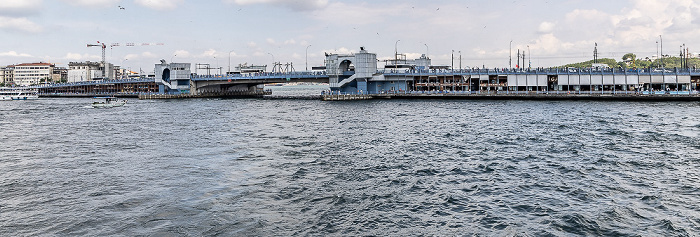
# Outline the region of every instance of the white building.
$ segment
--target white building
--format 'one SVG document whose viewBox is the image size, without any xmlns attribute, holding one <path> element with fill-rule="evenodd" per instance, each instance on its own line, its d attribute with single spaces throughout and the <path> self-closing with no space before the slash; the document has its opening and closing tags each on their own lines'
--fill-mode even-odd
<svg viewBox="0 0 700 237">
<path fill-rule="evenodd" d="M 7 86 L 12 85 L 14 84 L 13 79 L 13 75 L 14 65 L 10 65 L 2 69 L 3 73 L 4 74 L 2 79 L 3 83 Z"/>
<path fill-rule="evenodd" d="M 53 73 L 54 64 L 46 63 L 40 62 L 42 63 L 29 63 L 14 65 L 13 76 L 13 81 L 15 85 L 22 86 L 26 86 L 38 84 L 51 81 Z"/>
<path fill-rule="evenodd" d="M 101 63 L 95 62 L 85 61 L 87 62 L 70 62 L 68 66 L 68 73 L 67 78 L 68 82 L 75 82 L 96 80 L 100 80 L 103 78 L 102 71 Z"/>
</svg>

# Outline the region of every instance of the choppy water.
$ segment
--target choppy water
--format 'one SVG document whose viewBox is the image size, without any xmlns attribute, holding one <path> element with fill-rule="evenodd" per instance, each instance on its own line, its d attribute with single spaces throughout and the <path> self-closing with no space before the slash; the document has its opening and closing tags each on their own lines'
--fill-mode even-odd
<svg viewBox="0 0 700 237">
<path fill-rule="evenodd" d="M 219 100 L 130 100 L 126 107 L 109 109 L 89 109 L 90 99 L 43 99 L 36 101 L 0 102 L 0 236 L 55 235 L 159 235 L 285 236 L 328 235 L 347 236 L 428 235 L 565 236 L 578 235 L 695 236 L 700 232 L 700 102 L 643 103 L 627 102 L 448 101 L 397 100 L 344 102 L 255 99 Z"/>
</svg>

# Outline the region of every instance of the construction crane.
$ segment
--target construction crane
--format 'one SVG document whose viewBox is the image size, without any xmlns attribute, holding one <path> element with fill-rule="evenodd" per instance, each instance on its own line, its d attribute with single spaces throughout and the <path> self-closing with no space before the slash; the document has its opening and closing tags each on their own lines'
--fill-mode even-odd
<svg viewBox="0 0 700 237">
<path fill-rule="evenodd" d="M 106 61 L 106 46 L 109 45 L 104 42 L 97 41 L 97 44 L 87 44 L 87 47 L 101 47 L 102 49 L 102 70 L 103 78 L 107 78 L 106 69 L 107 68 Z M 132 43 L 127 43 L 123 45 L 128 47 L 139 46 L 161 46 L 165 44 L 163 43 L 143 43 L 136 45 L 138 44 Z M 122 44 L 118 43 L 111 43 L 110 46 L 110 50 L 118 46 L 122 46 Z"/>
<path fill-rule="evenodd" d="M 103 43 L 99 43 L 101 42 L 97 41 L 98 44 L 87 44 L 87 47 L 102 47 L 102 62 L 101 60 L 102 66 L 102 77 L 105 78 L 106 78 L 106 64 L 105 55 L 106 45 Z"/>
</svg>

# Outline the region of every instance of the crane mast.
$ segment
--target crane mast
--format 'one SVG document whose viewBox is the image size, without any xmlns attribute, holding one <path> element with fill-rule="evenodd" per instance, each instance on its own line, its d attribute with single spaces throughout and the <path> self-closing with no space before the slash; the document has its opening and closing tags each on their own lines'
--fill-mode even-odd
<svg viewBox="0 0 700 237">
<path fill-rule="evenodd" d="M 105 78 L 106 76 L 106 63 L 105 56 L 106 46 L 104 43 L 100 43 L 98 40 L 98 44 L 87 44 L 87 47 L 102 47 L 102 62 L 101 60 L 102 66 L 102 77 Z"/>
</svg>

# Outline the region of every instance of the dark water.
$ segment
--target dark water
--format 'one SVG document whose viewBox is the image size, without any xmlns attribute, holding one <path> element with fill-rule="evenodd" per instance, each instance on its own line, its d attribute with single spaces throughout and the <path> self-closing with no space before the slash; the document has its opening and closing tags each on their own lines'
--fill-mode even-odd
<svg viewBox="0 0 700 237">
<path fill-rule="evenodd" d="M 131 99 L 125 108 L 89 109 L 90 99 L 42 99 L 37 101 L 0 102 L 0 236 L 66 235 L 243 236 L 358 236 L 455 235 L 536 236 L 609 235 L 626 236 L 697 236 L 700 231 L 700 103 L 477 101 L 383 101 L 325 102 L 314 100 L 272 100 L 268 99 L 144 101 Z"/>
</svg>

